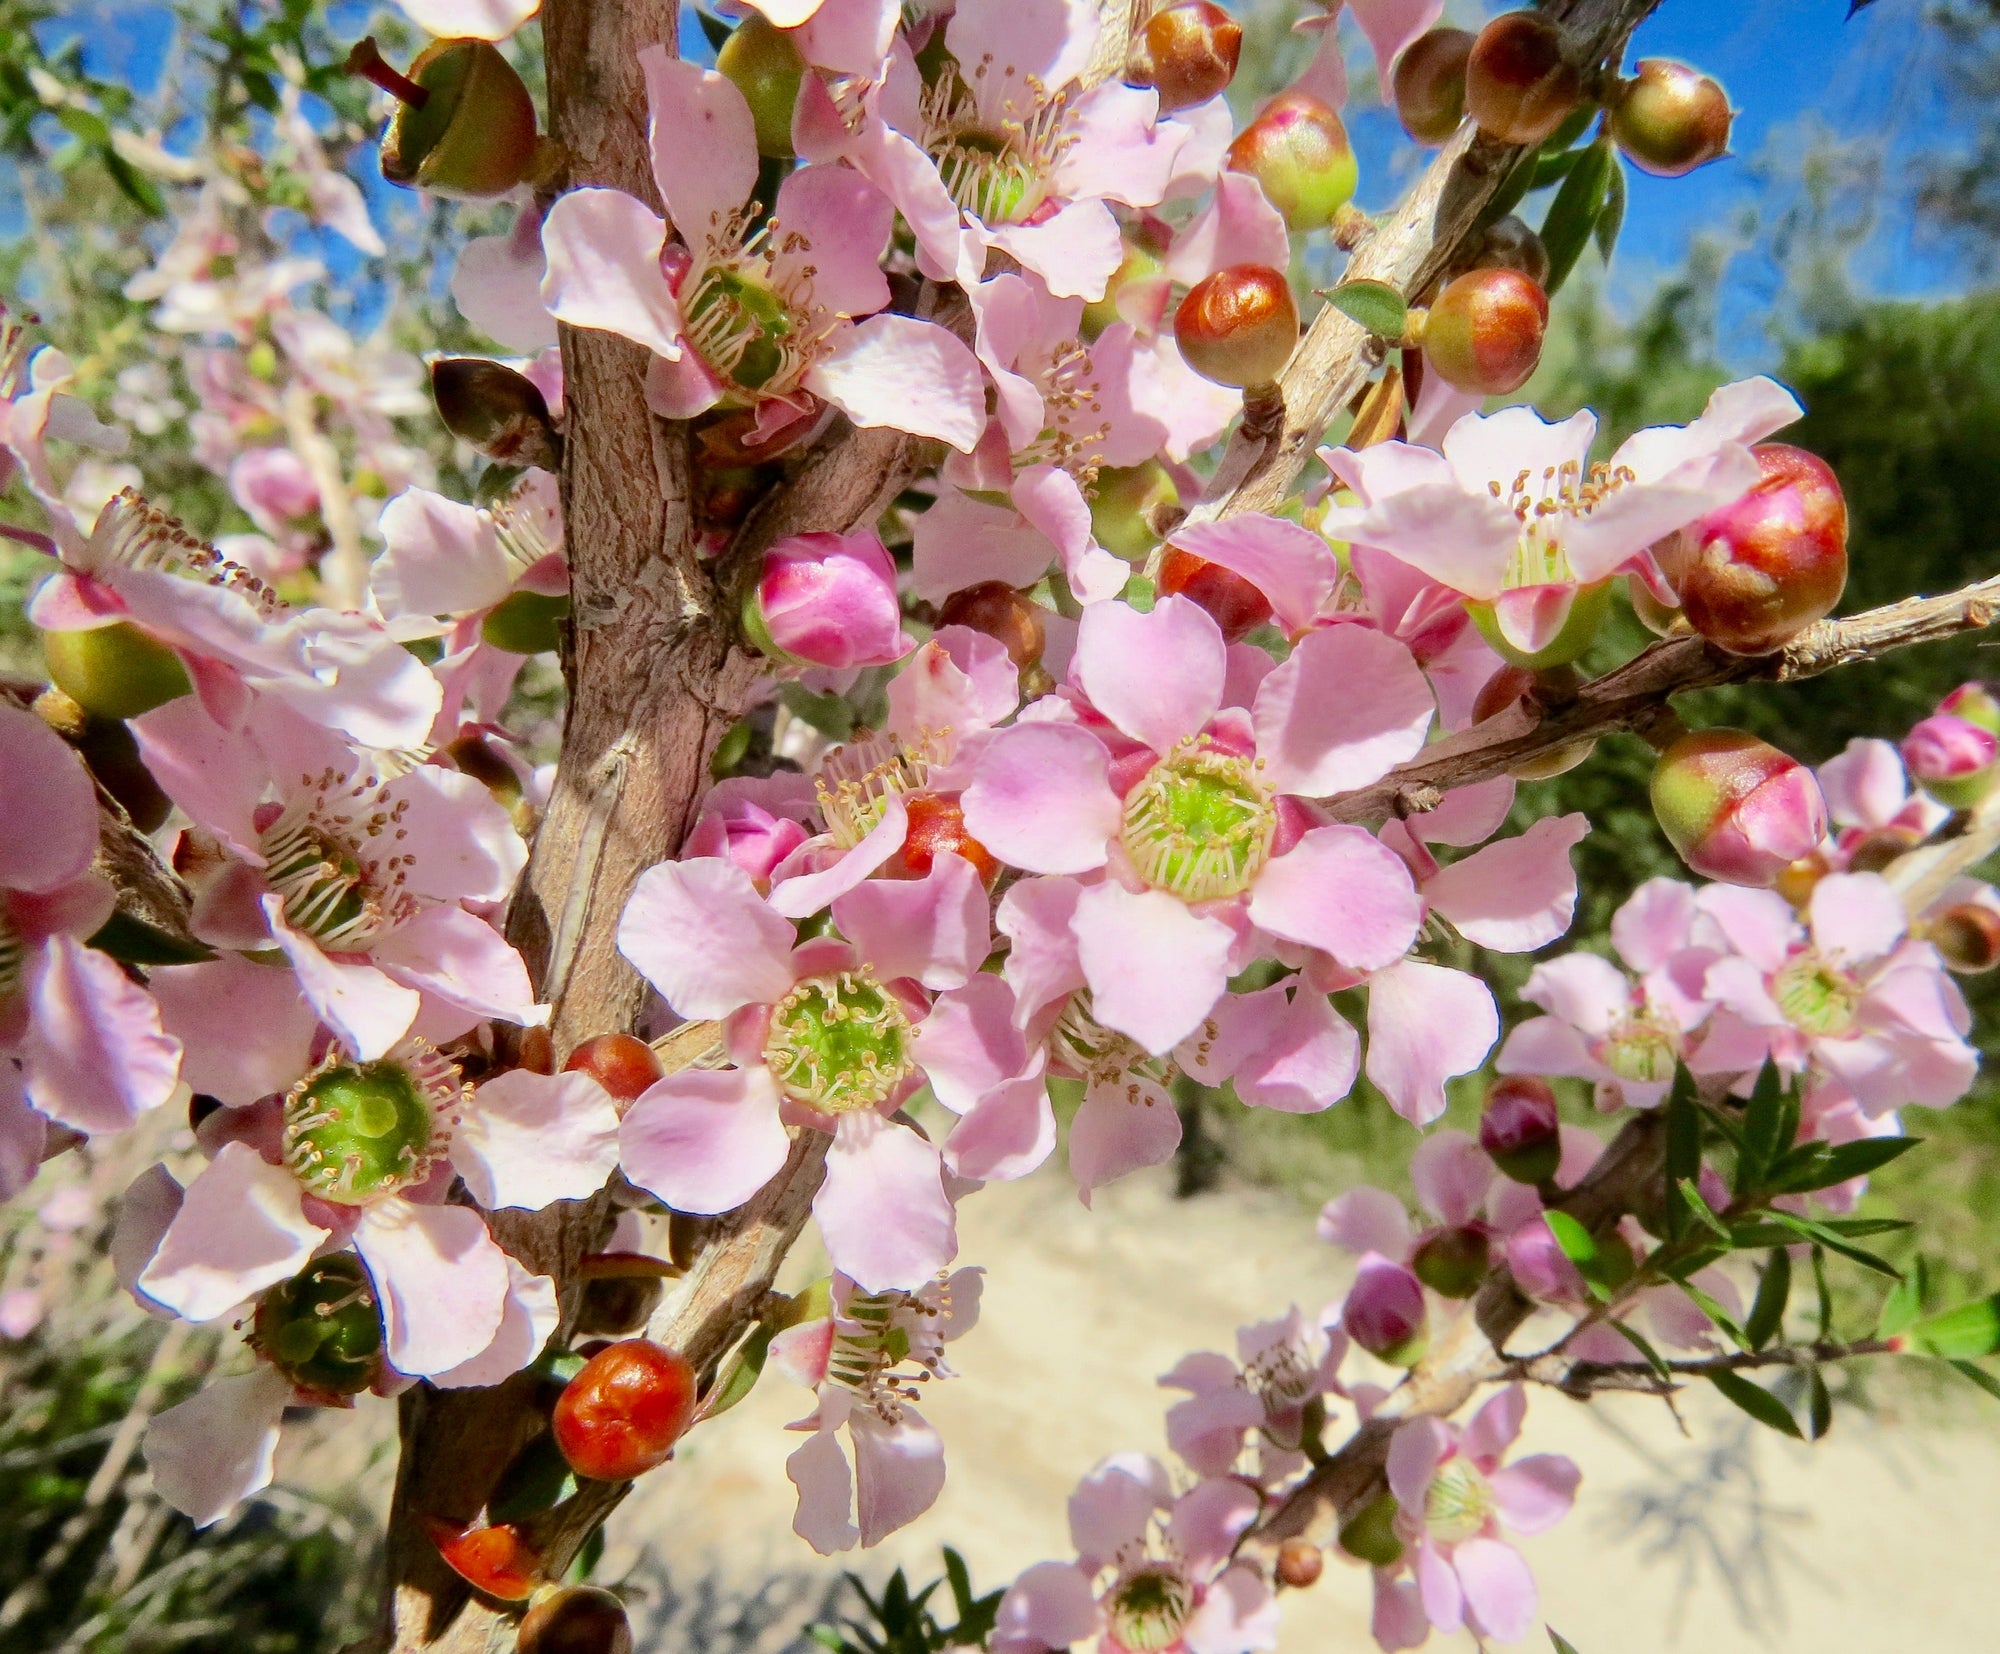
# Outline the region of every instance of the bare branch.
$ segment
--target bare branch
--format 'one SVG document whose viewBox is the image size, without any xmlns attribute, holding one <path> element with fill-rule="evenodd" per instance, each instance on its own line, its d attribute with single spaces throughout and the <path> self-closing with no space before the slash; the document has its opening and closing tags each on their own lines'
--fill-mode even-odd
<svg viewBox="0 0 2000 1654">
<path fill-rule="evenodd" d="M 1803 1345 L 1781 1345 L 1758 1351 L 1739 1351 L 1704 1359 L 1665 1361 L 1666 1368 L 1678 1377 L 1692 1378 L 1773 1367 L 1808 1367 L 1861 1357 L 1900 1353 L 1904 1346 L 1896 1339 L 1867 1339 L 1850 1342 L 1818 1341 Z M 1518 1365 L 1508 1376 L 1556 1388 L 1577 1398 L 1603 1391 L 1633 1391 L 1662 1396 L 1676 1393 L 1682 1386 L 1665 1381 L 1650 1364 L 1643 1362 L 1570 1362 L 1558 1355 Z"/>
</svg>

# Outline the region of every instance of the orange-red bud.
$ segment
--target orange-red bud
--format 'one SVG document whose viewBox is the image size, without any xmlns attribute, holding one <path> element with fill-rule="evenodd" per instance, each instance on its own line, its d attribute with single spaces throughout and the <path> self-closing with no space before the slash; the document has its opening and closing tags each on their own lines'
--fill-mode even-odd
<svg viewBox="0 0 2000 1654">
<path fill-rule="evenodd" d="M 693 1419 L 697 1376 L 685 1356 L 645 1339 L 632 1337 L 598 1350 L 563 1390 L 553 1410 L 552 1427 L 558 1447 L 578 1476 L 603 1481 L 627 1481 L 664 1462 Z"/>
<path fill-rule="evenodd" d="M 1454 28 L 1434 28 L 1417 39 L 1398 57 L 1392 77 L 1393 99 L 1399 119 L 1412 138 L 1427 145 L 1441 144 L 1451 137 L 1464 117 L 1467 64 L 1476 38 L 1470 31 Z"/>
<path fill-rule="evenodd" d="M 1162 115 L 1204 102 L 1226 89 L 1237 72 L 1243 30 L 1228 12 L 1206 0 L 1187 0 L 1154 13 L 1143 30 L 1126 77 L 1131 83 L 1155 86 Z"/>
<path fill-rule="evenodd" d="M 1505 394 L 1518 388 L 1531 376 L 1539 360 L 1548 318 L 1548 298 L 1541 285 L 1516 269 L 1490 268 L 1469 271 L 1450 282 L 1430 308 L 1421 334 L 1426 363 L 1458 389 L 1481 395 Z"/>
<path fill-rule="evenodd" d="M 1168 547 L 1159 570 L 1159 592 L 1184 596 L 1211 615 L 1228 642 L 1236 642 L 1273 618 L 1273 609 L 1266 596 L 1251 582 L 1230 569 L 1177 547 Z"/>
<path fill-rule="evenodd" d="M 645 1041 L 625 1033 L 608 1033 L 588 1038 L 573 1049 L 564 1065 L 566 1071 L 589 1072 L 615 1100 L 628 1105 L 665 1074 L 659 1057 Z"/>
<path fill-rule="evenodd" d="M 1466 109 L 1484 133 L 1502 143 L 1535 145 L 1550 136 L 1575 107 L 1581 95 L 1581 76 L 1564 55 L 1561 29 L 1547 17 L 1531 11 L 1516 11 L 1493 19 L 1480 31 L 1467 61 L 1465 85 Z"/>
<path fill-rule="evenodd" d="M 904 796 L 908 825 L 903 845 L 884 870 L 889 877 L 920 878 L 930 873 L 939 854 L 954 853 L 966 860 L 984 883 L 992 884 L 1001 867 L 990 851 L 966 830 L 963 808 L 957 795 L 917 791 Z"/>
<path fill-rule="evenodd" d="M 964 588 L 947 598 L 938 613 L 938 626 L 963 626 L 1000 641 L 1017 668 L 1024 670 L 1039 661 L 1047 639 L 1042 607 L 1004 581 L 988 581 Z"/>
<path fill-rule="evenodd" d="M 1202 376 L 1225 386 L 1245 388 L 1274 382 L 1295 349 L 1299 332 L 1299 312 L 1284 273 L 1264 265 L 1242 264 L 1214 272 L 1193 287 L 1178 308 L 1175 323 L 1176 342 L 1189 367 Z"/>
<path fill-rule="evenodd" d="M 465 1528 L 434 1518 L 426 1519 L 425 1528 L 444 1561 L 463 1578 L 485 1594 L 507 1601 L 524 1601 L 541 1581 L 542 1555 L 529 1544 L 521 1527 L 510 1522 L 479 1528 Z"/>
</svg>

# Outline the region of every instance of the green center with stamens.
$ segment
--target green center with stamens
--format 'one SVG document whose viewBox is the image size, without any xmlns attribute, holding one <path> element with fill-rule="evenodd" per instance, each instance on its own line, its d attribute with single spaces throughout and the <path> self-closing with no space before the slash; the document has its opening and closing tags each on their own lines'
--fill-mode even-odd
<svg viewBox="0 0 2000 1654">
<path fill-rule="evenodd" d="M 812 977 L 798 984 L 773 1010 L 763 1053 L 768 1067 L 789 1096 L 818 1109 L 835 1114 L 877 1108 L 913 1070 L 910 1023 L 901 1002 L 881 988 L 864 969 Z"/>
<path fill-rule="evenodd" d="M 1025 218 L 1039 206 L 1045 192 L 1032 160 L 1021 155 L 1009 136 L 974 129 L 954 133 L 933 152 L 937 168 L 955 204 L 989 224 L 1006 224 Z"/>
<path fill-rule="evenodd" d="M 1459 1456 L 1442 1465 L 1433 1480 L 1425 1501 L 1424 1522 L 1432 1537 L 1449 1544 L 1468 1539 L 1482 1532 L 1495 1514 L 1496 1503 L 1491 1484 L 1469 1460 Z"/>
<path fill-rule="evenodd" d="M 438 1090 L 431 1075 L 418 1073 L 395 1056 L 370 1062 L 337 1061 L 301 1082 L 286 1099 L 282 1143 L 286 1163 L 307 1189 L 329 1200 L 351 1205 L 392 1193 L 420 1181 L 430 1171 L 441 1132 Z"/>
<path fill-rule="evenodd" d="M 1665 1083 L 1672 1080 L 1679 1054 L 1679 1040 L 1673 1032 L 1645 1015 L 1628 1018 L 1605 1038 L 1600 1054 L 1605 1066 L 1620 1079 L 1636 1083 Z"/>
<path fill-rule="evenodd" d="M 1269 858 L 1277 821 L 1269 788 L 1257 777 L 1255 761 L 1190 744 L 1158 762 L 1126 797 L 1122 841 L 1133 867 L 1148 884 L 1192 902 L 1229 897 L 1247 889 Z"/>
<path fill-rule="evenodd" d="M 1810 950 L 1788 961 L 1777 974 L 1773 984 L 1773 997 L 1790 1021 L 1802 1031 L 1815 1036 L 1840 1037 L 1853 1027 L 1860 991 L 1851 979 Z"/>
<path fill-rule="evenodd" d="M 269 1289 L 258 1302 L 250 1338 L 255 1348 L 295 1385 L 334 1396 L 354 1395 L 368 1388 L 381 1369 L 382 1327 L 372 1291 L 358 1259 L 343 1252 L 315 1261 L 294 1277 Z"/>
<path fill-rule="evenodd" d="M 1193 1605 L 1189 1583 L 1177 1570 L 1165 1565 L 1149 1565 L 1131 1574 L 1114 1589 L 1107 1603 L 1108 1630 L 1113 1641 L 1132 1654 L 1153 1654 L 1173 1646 L 1181 1637 Z"/>
<path fill-rule="evenodd" d="M 372 934 L 377 914 L 364 867 L 353 849 L 306 821 L 281 821 L 263 836 L 267 880 L 282 902 L 286 923 L 336 950 L 355 948 Z"/>
<path fill-rule="evenodd" d="M 796 329 L 787 303 L 771 287 L 736 268 L 721 264 L 706 271 L 686 311 L 687 327 L 701 357 L 714 371 L 749 391 L 767 385 L 786 365 L 786 345 Z"/>
</svg>

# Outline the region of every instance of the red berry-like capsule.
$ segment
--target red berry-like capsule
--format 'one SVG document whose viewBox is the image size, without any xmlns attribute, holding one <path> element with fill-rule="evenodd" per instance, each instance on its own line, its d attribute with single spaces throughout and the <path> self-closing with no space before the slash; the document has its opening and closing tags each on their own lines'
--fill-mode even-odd
<svg viewBox="0 0 2000 1654">
<path fill-rule="evenodd" d="M 1622 85 L 1609 110 L 1609 132 L 1624 154 L 1643 171 L 1661 177 L 1679 177 L 1727 153 L 1733 116 L 1725 90 L 1714 80 L 1685 65 L 1668 60 L 1652 59 L 1639 62 L 1636 77 Z"/>
<path fill-rule="evenodd" d="M 424 1526 L 442 1558 L 452 1569 L 480 1591 L 505 1601 L 524 1601 L 540 1582 L 542 1559 L 517 1524 L 506 1523 L 470 1529 L 436 1519 L 427 1519 Z"/>
<path fill-rule="evenodd" d="M 1443 144 L 1456 130 L 1464 116 L 1467 66 L 1476 37 L 1467 30 L 1436 27 L 1418 38 L 1398 57 L 1392 77 L 1393 99 L 1399 119 L 1412 138 L 1427 145 Z"/>
<path fill-rule="evenodd" d="M 1661 828 L 1685 863 L 1695 872 L 1724 883 L 1771 887 L 1790 864 L 1810 854 L 1825 835 L 1828 817 L 1824 798 L 1811 771 L 1791 757 L 1743 730 L 1713 728 L 1684 734 L 1661 753 L 1651 781 L 1651 797 Z"/>
<path fill-rule="evenodd" d="M 1207 101 L 1227 88 L 1237 71 L 1242 39 L 1242 28 L 1224 9 L 1205 0 L 1187 0 L 1154 13 L 1145 26 L 1127 78 L 1134 84 L 1150 84 L 1158 90 L 1160 112 L 1164 114 Z"/>
<path fill-rule="evenodd" d="M 1308 93 L 1292 90 L 1275 96 L 1232 141 L 1225 155 L 1228 169 L 1254 176 L 1291 231 L 1302 232 L 1325 228 L 1352 198 L 1358 179 L 1358 165 L 1344 126 L 1333 109 Z"/>
<path fill-rule="evenodd" d="M 1481 395 L 1505 394 L 1518 388 L 1531 376 L 1539 360 L 1548 318 L 1548 296 L 1539 284 L 1516 269 L 1492 268 L 1470 270 L 1449 283 L 1428 311 L 1420 339 L 1427 364 L 1458 389 Z"/>
<path fill-rule="evenodd" d="M 1533 1076 L 1515 1075 L 1497 1078 L 1489 1089 L 1479 1125 L 1479 1145 L 1504 1175 L 1515 1181 L 1533 1185 L 1554 1177 L 1560 1162 L 1561 1150 L 1557 1099 L 1547 1081 Z"/>
<path fill-rule="evenodd" d="M 1158 590 L 1163 594 L 1184 595 L 1213 618 L 1228 642 L 1234 643 L 1273 618 L 1273 608 L 1264 594 L 1251 582 L 1234 571 L 1177 547 L 1169 547 L 1160 566 Z"/>
<path fill-rule="evenodd" d="M 1577 105 L 1582 92 L 1579 71 L 1564 57 L 1561 31 L 1551 20 L 1533 11 L 1516 11 L 1493 19 L 1481 30 L 1471 50 L 1466 67 L 1465 108 L 1485 134 L 1501 143 L 1535 145 L 1551 135 Z"/>
<path fill-rule="evenodd" d="M 1217 271 L 1195 285 L 1180 304 L 1175 319 L 1175 338 L 1184 359 L 1194 371 L 1213 382 L 1241 389 L 1275 382 L 1297 344 L 1300 317 L 1285 274 L 1268 266 L 1244 263 Z"/>
<path fill-rule="evenodd" d="M 984 846 L 966 830 L 963 810 L 958 795 L 915 791 L 903 796 L 908 819 L 904 844 L 884 870 L 889 877 L 920 878 L 930 874 L 939 854 L 954 853 L 965 859 L 984 882 L 990 885 L 999 873 L 1000 864 Z"/>
<path fill-rule="evenodd" d="M 664 1462 L 692 1420 L 696 1397 L 696 1374 L 682 1355 L 641 1337 L 615 1342 L 593 1356 L 563 1390 L 553 1410 L 552 1427 L 558 1447 L 578 1476 L 603 1481 L 627 1481 Z"/>
<path fill-rule="evenodd" d="M 518 1627 L 515 1654 L 632 1654 L 635 1641 L 624 1605 L 614 1593 L 596 1586 L 560 1586 L 538 1595 Z"/>
<path fill-rule="evenodd" d="M 589 1072 L 613 1098 L 624 1104 L 634 1101 L 664 1075 L 664 1068 L 658 1056 L 646 1042 L 630 1034 L 608 1033 L 588 1038 L 573 1049 L 564 1065 L 566 1071 Z"/>
<path fill-rule="evenodd" d="M 1040 660 L 1047 639 L 1042 607 L 1008 583 L 995 580 L 964 588 L 948 597 L 940 608 L 937 619 L 939 627 L 963 626 L 986 635 L 1000 642 L 1017 668 L 1024 670 Z"/>
<path fill-rule="evenodd" d="M 1989 971 L 2000 965 L 2000 913 L 1980 903 L 1969 902 L 1956 905 L 1937 914 L 1925 926 L 1924 935 L 1933 943 L 1946 966 L 1957 974 L 1976 974 Z"/>
<path fill-rule="evenodd" d="M 1280 1547 L 1276 1567 L 1277 1577 L 1288 1587 L 1296 1589 L 1308 1588 L 1317 1582 L 1324 1570 L 1324 1554 L 1322 1548 L 1306 1539 L 1296 1537 L 1283 1541 Z"/>
<path fill-rule="evenodd" d="M 1824 461 L 1800 448 L 1772 442 L 1753 449 L 1763 477 L 1739 500 L 1675 536 L 1665 570 L 1679 592 L 1687 621 L 1712 642 L 1733 654 L 1768 654 L 1835 607 L 1846 582 L 1848 516 L 1838 479 Z"/>
</svg>

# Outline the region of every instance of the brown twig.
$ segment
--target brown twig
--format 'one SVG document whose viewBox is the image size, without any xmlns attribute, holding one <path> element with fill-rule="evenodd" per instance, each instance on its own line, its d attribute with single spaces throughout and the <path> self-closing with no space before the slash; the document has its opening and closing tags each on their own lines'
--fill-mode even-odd
<svg viewBox="0 0 2000 1654">
<path fill-rule="evenodd" d="M 1825 1340 L 1802 1345 L 1780 1345 L 1757 1351 L 1739 1351 L 1702 1359 L 1664 1361 L 1665 1368 L 1676 1377 L 1695 1379 L 1717 1374 L 1781 1366 L 1808 1367 L 1852 1358 L 1899 1353 L 1904 1349 L 1897 1339 L 1865 1339 L 1845 1343 Z M 1601 1391 L 1631 1391 L 1660 1396 L 1673 1394 L 1681 1387 L 1662 1378 L 1657 1370 L 1645 1362 L 1570 1362 L 1558 1355 L 1518 1365 L 1508 1376 L 1556 1388 L 1581 1398 Z"/>
</svg>

